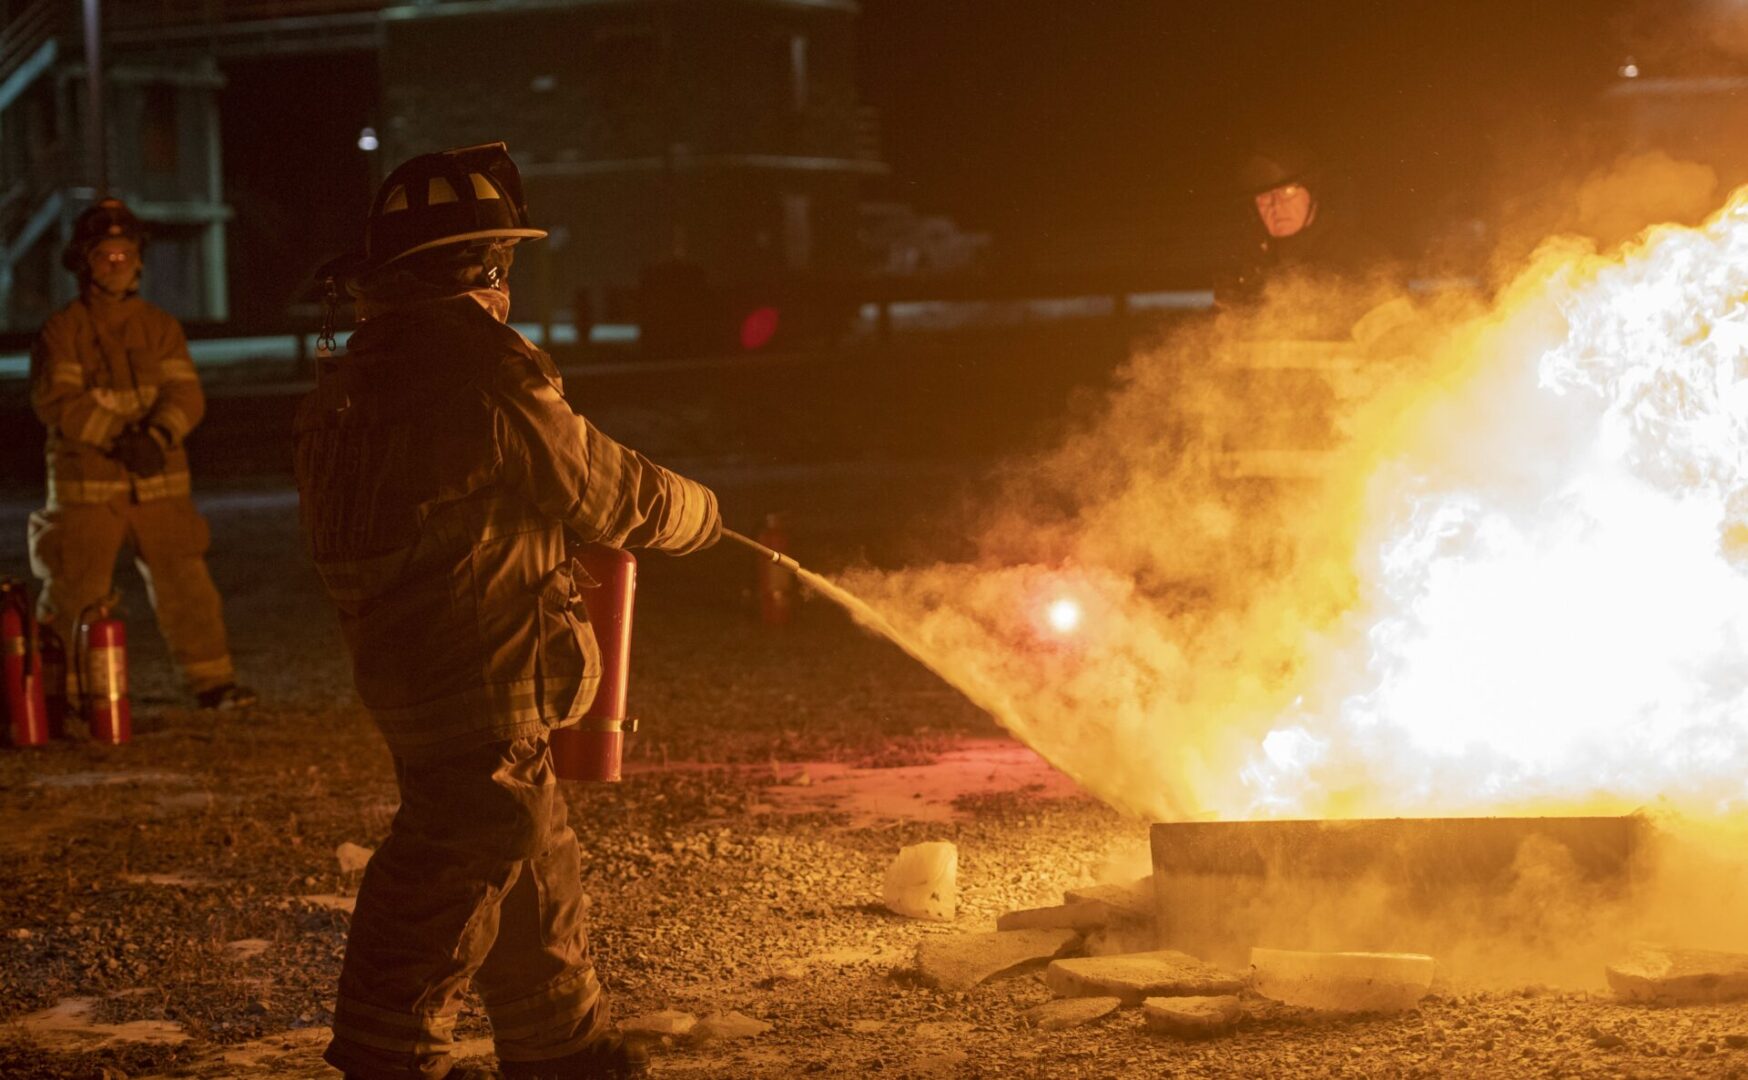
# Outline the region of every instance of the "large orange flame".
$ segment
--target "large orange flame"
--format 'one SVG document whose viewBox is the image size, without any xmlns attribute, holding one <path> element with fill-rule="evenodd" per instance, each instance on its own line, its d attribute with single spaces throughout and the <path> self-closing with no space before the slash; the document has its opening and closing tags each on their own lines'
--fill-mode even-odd
<svg viewBox="0 0 1748 1080">
<path fill-rule="evenodd" d="M 1102 424 L 1035 466 L 1034 473 L 1079 502 L 1056 522 L 1010 513 L 1018 543 L 1051 552 L 1048 563 L 932 567 L 849 578 L 923 658 L 1066 772 L 1111 803 L 1149 817 L 1620 811 L 1655 801 L 1713 816 L 1748 803 L 1748 216 L 1745 193 L 1698 228 L 1662 227 L 1607 255 L 1579 242 L 1548 243 L 1486 310 L 1420 327 L 1411 379 L 1383 375 L 1343 425 L 1349 440 L 1324 480 L 1265 501 L 1238 498 L 1209 473 L 1205 444 L 1164 439 L 1162 411 L 1207 402 L 1159 372 L 1184 368 L 1184 353 L 1137 358 Z M 1027 645 L 1035 597 L 1060 593 L 1068 580 L 1082 616 L 1072 640 L 1044 650 Z M 1210 406 L 1228 427 L 1269 406 L 1253 398 Z M 1160 582 L 1199 582 L 1187 597 Z"/>
<path fill-rule="evenodd" d="M 1376 812 L 1559 809 L 1624 810 L 1658 800 L 1708 814 L 1743 807 L 1748 782 L 1748 577 L 1736 559 L 1748 482 L 1748 197 L 1742 194 L 1698 229 L 1661 228 L 1607 258 L 1566 244 L 1548 247 L 1465 345 L 1473 354 L 1467 382 L 1428 401 L 1372 474 L 1356 553 L 1362 599 L 1345 621 L 1353 632 L 1319 659 L 1293 717 L 1269 733 L 1249 776 L 1257 791 L 1286 807 L 1331 798 Z"/>
</svg>

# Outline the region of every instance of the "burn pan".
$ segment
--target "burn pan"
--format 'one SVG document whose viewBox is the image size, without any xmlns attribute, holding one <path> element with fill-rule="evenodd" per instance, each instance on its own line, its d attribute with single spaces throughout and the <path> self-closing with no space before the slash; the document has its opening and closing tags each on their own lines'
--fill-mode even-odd
<svg viewBox="0 0 1748 1080">
<path fill-rule="evenodd" d="M 1245 965 L 1252 945 L 1294 949 L 1426 952 L 1443 957 L 1509 950 L 1516 958 L 1556 963 L 1601 944 L 1599 925 L 1629 897 L 1651 835 L 1648 823 L 1639 816 L 1613 817 L 1506 817 L 1157 823 L 1150 831 L 1159 945 L 1231 965 Z"/>
</svg>

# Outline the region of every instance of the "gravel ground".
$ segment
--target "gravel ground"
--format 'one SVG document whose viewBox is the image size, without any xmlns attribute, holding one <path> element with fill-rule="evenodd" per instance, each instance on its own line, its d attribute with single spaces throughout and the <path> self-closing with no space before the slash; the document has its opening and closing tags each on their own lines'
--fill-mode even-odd
<svg viewBox="0 0 1748 1080">
<path fill-rule="evenodd" d="M 1412 1014 L 1331 1019 L 1250 1000 L 1250 1016 L 1234 1035 L 1201 1044 L 1153 1036 L 1132 1009 L 1082 1028 L 1048 1034 L 1025 1029 L 1019 1014 L 1049 993 L 1028 974 L 956 995 L 920 986 L 910 960 L 924 935 L 989 928 L 1002 910 L 1057 900 L 1062 889 L 1142 866 L 1145 826 L 1055 786 L 998 777 L 944 809 L 935 803 L 869 816 L 796 790 L 802 773 L 823 761 L 897 777 L 953 748 L 989 746 L 1001 733 L 935 678 L 815 603 L 787 633 L 765 633 L 750 620 L 743 593 L 751 568 L 721 549 L 688 560 L 646 559 L 642 565 L 632 708 L 643 720 L 626 783 L 570 790 L 601 969 L 622 1017 L 668 1008 L 700 1014 L 736 1011 L 774 1025 L 753 1039 L 658 1049 L 658 1076 L 771 1077 L 804 1075 L 1119 1077 L 1124 1076 L 1748 1076 L 1748 1005 L 1654 1009 L 1615 1003 L 1601 987 L 1444 988 Z M 259 483 L 205 499 L 218 538 L 213 567 L 224 591 L 239 663 L 266 703 L 247 717 L 212 718 L 186 709 L 147 619 L 133 619 L 137 740 L 119 749 L 76 743 L 0 755 L 0 1077 L 330 1076 L 319 1062 L 356 879 L 336 862 L 337 845 L 379 843 L 395 804 L 388 757 L 351 697 L 335 624 L 296 545 L 294 504 L 283 489 Z M 730 505 L 876 506 L 900 521 L 957 478 L 867 470 L 712 477 Z M 953 926 L 905 921 L 879 906 L 881 870 L 901 845 L 936 838 L 959 844 L 961 905 Z M 901 551 L 892 530 L 855 533 L 847 516 L 807 554 L 827 568 L 859 553 Z M 23 501 L 0 502 L 0 574 L 21 574 Z M 485 1018 L 471 1002 L 458 1031 L 473 1054 L 489 1054 Z M 23 1020 L 56 1006 L 84 1013 L 58 1031 Z M 894 779 L 893 807 L 905 807 L 904 781 Z M 130 580 L 131 610 L 146 610 Z"/>
</svg>

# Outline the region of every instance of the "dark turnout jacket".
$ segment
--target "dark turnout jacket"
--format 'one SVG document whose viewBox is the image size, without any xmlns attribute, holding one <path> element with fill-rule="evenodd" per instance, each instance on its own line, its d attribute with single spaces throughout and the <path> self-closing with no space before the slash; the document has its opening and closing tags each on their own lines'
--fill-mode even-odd
<svg viewBox="0 0 1748 1080">
<path fill-rule="evenodd" d="M 600 674 L 599 652 L 578 596 L 592 585 L 566 554 L 566 538 L 618 547 L 647 547 L 679 555 L 709 545 L 721 532 L 716 499 L 708 489 L 657 465 L 599 432 L 568 406 L 551 359 L 466 296 L 401 307 L 370 319 L 353 334 L 345 354 L 301 405 L 296 425 L 296 470 L 305 535 L 326 589 L 337 606 L 354 665 L 357 690 L 396 753 L 408 758 L 488 740 L 526 737 L 579 720 L 593 698 Z"/>
</svg>

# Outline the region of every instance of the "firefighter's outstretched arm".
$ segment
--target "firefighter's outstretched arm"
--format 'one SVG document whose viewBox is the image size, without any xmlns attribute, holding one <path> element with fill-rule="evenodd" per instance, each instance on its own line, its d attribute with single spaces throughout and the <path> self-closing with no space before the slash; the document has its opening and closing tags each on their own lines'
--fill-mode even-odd
<svg viewBox="0 0 1748 1080">
<path fill-rule="evenodd" d="M 716 496 L 706 487 L 664 468 L 606 436 L 573 410 L 549 381 L 534 372 L 516 377 L 509 374 L 492 393 L 499 426 L 497 437 L 507 480 L 582 540 L 617 547 L 649 548 L 683 555 L 710 546 L 720 537 L 721 525 Z"/>
</svg>

